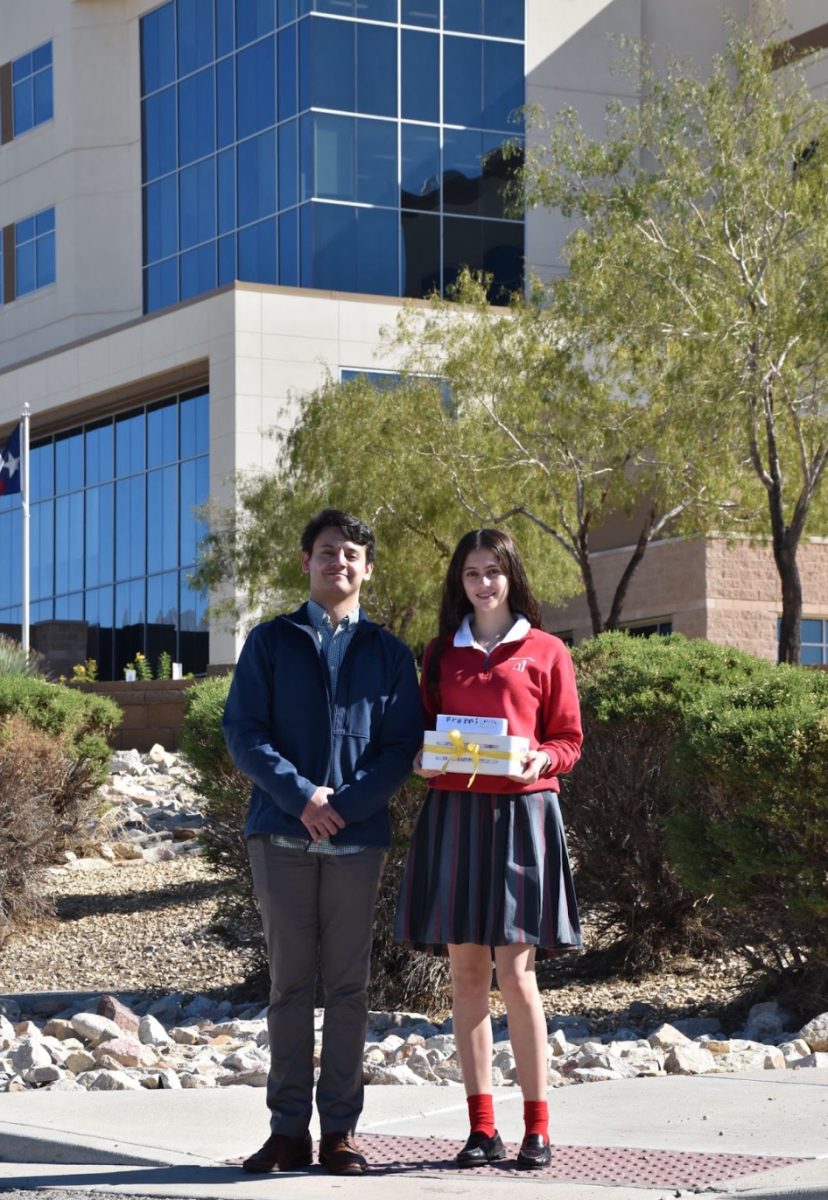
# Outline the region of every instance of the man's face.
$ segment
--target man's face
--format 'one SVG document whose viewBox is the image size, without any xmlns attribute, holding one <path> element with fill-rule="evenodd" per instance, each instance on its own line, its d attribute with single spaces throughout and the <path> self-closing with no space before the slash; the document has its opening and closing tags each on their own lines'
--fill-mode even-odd
<svg viewBox="0 0 828 1200">
<path fill-rule="evenodd" d="M 366 562 L 366 547 L 347 540 L 337 527 L 326 527 L 318 534 L 310 554 L 303 552 L 301 556 L 302 571 L 309 576 L 310 597 L 327 609 L 350 602 L 351 607 L 357 603 L 362 582 L 371 576 L 373 565 Z"/>
</svg>

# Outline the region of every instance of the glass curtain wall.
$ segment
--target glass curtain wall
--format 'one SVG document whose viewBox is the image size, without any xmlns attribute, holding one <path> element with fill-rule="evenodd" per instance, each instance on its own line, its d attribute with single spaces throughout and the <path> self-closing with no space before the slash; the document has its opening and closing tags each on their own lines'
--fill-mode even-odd
<svg viewBox="0 0 828 1200">
<path fill-rule="evenodd" d="M 152 312 L 235 279 L 389 295 L 421 296 L 451 286 L 463 264 L 492 273 L 494 300 L 523 283 L 524 222 L 505 209 L 503 189 L 521 158 L 523 129 L 517 114 L 524 101 L 524 0 L 170 0 L 141 18 L 145 310 Z"/>
<path fill-rule="evenodd" d="M 30 623 L 53 619 L 85 620 L 88 625 L 88 655 L 97 660 L 101 679 L 122 678 L 124 665 L 140 650 L 154 667 L 162 650 L 184 665 L 185 672 L 203 673 L 209 660 L 205 597 L 191 589 L 188 579 L 196 560 L 198 542 L 205 532 L 194 511 L 209 495 L 209 395 L 201 389 L 99 420 L 31 443 Z M 5 571 L 0 574 L 0 625 L 21 623 L 21 508 L 19 495 L 0 496 L 0 544 L 8 548 Z"/>
</svg>

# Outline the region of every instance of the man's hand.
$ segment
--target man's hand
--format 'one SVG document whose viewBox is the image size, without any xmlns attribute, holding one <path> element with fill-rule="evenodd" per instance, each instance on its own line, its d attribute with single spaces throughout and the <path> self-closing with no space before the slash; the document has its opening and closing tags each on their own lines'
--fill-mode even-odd
<svg viewBox="0 0 828 1200">
<path fill-rule="evenodd" d="M 308 801 L 299 818 L 310 834 L 312 842 L 319 842 L 322 838 L 332 836 L 345 826 L 345 821 L 331 805 L 328 798 L 333 794 L 333 789 L 325 786 L 319 786 Z"/>
</svg>

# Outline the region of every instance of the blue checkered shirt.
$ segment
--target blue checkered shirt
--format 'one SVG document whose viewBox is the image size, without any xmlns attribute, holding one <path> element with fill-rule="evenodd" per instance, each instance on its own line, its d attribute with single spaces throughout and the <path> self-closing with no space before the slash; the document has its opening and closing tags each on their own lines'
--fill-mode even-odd
<svg viewBox="0 0 828 1200">
<path fill-rule="evenodd" d="M 328 668 L 331 684 L 331 707 L 333 708 L 339 671 L 359 619 L 359 605 L 343 617 L 334 628 L 326 610 L 310 598 L 307 603 L 309 616 L 320 643 Z M 299 849 L 309 852 L 336 855 L 344 855 L 361 851 L 365 847 L 350 845 L 333 845 L 328 837 L 316 842 L 309 842 L 304 839 L 287 837 L 282 835 L 271 835 L 271 843 L 281 847 Z"/>
</svg>

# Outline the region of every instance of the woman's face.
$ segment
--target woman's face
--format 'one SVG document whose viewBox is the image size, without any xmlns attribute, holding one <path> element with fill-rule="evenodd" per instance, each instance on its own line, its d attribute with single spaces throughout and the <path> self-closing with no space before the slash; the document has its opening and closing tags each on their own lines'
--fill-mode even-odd
<svg viewBox="0 0 828 1200">
<path fill-rule="evenodd" d="M 470 552 L 466 558 L 462 574 L 463 585 L 467 597 L 476 613 L 496 613 L 508 611 L 509 580 L 492 551 L 482 548 Z"/>
</svg>

